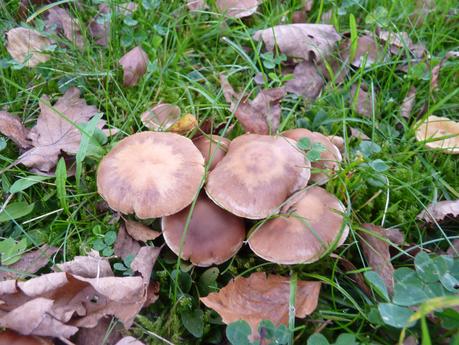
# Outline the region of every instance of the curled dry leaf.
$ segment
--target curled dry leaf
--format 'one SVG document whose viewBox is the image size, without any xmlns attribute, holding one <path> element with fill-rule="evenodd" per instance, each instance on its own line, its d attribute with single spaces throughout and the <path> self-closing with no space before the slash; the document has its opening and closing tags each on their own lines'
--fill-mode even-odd
<svg viewBox="0 0 459 345">
<path fill-rule="evenodd" d="M 307 19 L 307 17 L 309 13 L 312 9 L 314 2 L 313 0 L 307 0 L 304 5 L 302 9 L 294 12 L 292 16 L 292 22 L 295 23 L 305 23 Z"/>
<path fill-rule="evenodd" d="M 343 137 L 335 135 L 330 135 L 326 137 L 337 147 L 341 154 L 343 154 L 345 151 L 345 141 Z"/>
<path fill-rule="evenodd" d="M 244 97 L 239 103 L 241 97 L 232 87 L 224 75 L 221 75 L 220 78 L 223 91 L 225 98 L 230 105 L 230 110 L 234 112 L 236 117 L 246 132 L 257 134 L 268 134 L 277 130 L 280 123 L 281 109 L 280 102 L 285 95 L 285 88 L 263 89 L 252 101 Z"/>
<path fill-rule="evenodd" d="M 123 79 L 123 84 L 126 86 L 132 86 L 136 85 L 141 77 L 146 73 L 149 60 L 147 55 L 141 47 L 137 46 L 124 55 L 119 61 L 119 63 L 122 67 L 124 72 Z"/>
<path fill-rule="evenodd" d="M 185 134 L 190 131 L 198 127 L 198 122 L 194 115 L 190 114 L 186 114 L 182 117 L 169 128 L 170 131 L 176 133 L 181 134 Z"/>
<path fill-rule="evenodd" d="M 80 328 L 76 335 L 72 339 L 76 345 L 114 345 L 123 337 L 122 333 L 123 329 L 121 325 L 118 322 L 115 326 L 110 327 L 111 323 L 112 317 L 104 317 L 99 320 L 96 327 L 90 328 Z"/>
<path fill-rule="evenodd" d="M 50 57 L 47 54 L 43 53 L 46 48 L 51 45 L 51 41 L 37 31 L 20 27 L 9 30 L 6 34 L 7 39 L 6 48 L 7 50 L 14 60 L 29 67 L 34 67 L 41 63 L 48 61 Z"/>
<path fill-rule="evenodd" d="M 5 111 L 0 111 L 0 133 L 4 135 L 13 141 L 19 148 L 25 149 L 31 146 L 31 144 L 27 137 L 28 135 L 28 129 L 24 127 L 19 118 Z"/>
<path fill-rule="evenodd" d="M 372 98 L 372 94 L 361 86 L 359 88 L 354 84 L 351 89 L 351 96 L 352 94 L 351 102 L 352 110 L 358 114 L 362 115 L 366 117 L 371 117 L 373 113 Z"/>
<path fill-rule="evenodd" d="M 190 11 L 197 11 L 204 10 L 208 8 L 206 1 L 207 0 L 187 0 L 187 6 Z"/>
<path fill-rule="evenodd" d="M 134 240 L 144 242 L 155 239 L 161 235 L 161 232 L 156 231 L 151 229 L 145 225 L 141 223 L 135 221 L 129 220 L 125 220 L 125 228 L 127 232 Z"/>
<path fill-rule="evenodd" d="M 106 16 L 111 13 L 109 6 L 104 3 L 99 4 L 99 10 L 97 15 L 90 21 L 89 26 L 89 31 L 91 35 L 95 40 L 96 43 L 102 46 L 107 46 L 110 34 L 110 21 Z"/>
<path fill-rule="evenodd" d="M 439 64 L 432 69 L 431 84 L 431 89 L 433 90 L 437 90 L 439 85 L 439 82 L 440 72 L 444 65 L 447 60 L 451 58 L 458 58 L 459 56 L 459 51 L 451 51 L 447 53 L 446 53 L 445 57 L 441 60 Z"/>
<path fill-rule="evenodd" d="M 257 334 L 258 323 L 262 320 L 270 320 L 277 326 L 288 323 L 290 284 L 289 278 L 277 275 L 271 275 L 267 276 L 262 272 L 256 272 L 245 278 L 240 276 L 234 279 L 217 293 L 212 293 L 200 299 L 206 306 L 215 310 L 222 318 L 223 322 L 227 324 L 241 319 L 247 321 L 252 329 L 252 334 Z M 298 280 L 297 285 L 295 304 L 295 316 L 299 318 L 303 318 L 310 314 L 315 310 L 317 306 L 321 283 L 317 281 L 304 281 Z"/>
<path fill-rule="evenodd" d="M 69 273 L 75 275 L 81 276 L 86 278 L 107 277 L 114 275 L 109 262 L 106 258 L 100 257 L 98 251 L 92 251 L 86 256 L 77 256 L 72 260 L 67 262 L 61 263 L 56 265 L 56 270 Z"/>
<path fill-rule="evenodd" d="M 359 129 L 354 127 L 350 127 L 351 136 L 357 139 L 362 140 L 370 140 L 370 139 L 364 132 Z"/>
<path fill-rule="evenodd" d="M 416 140 L 425 142 L 425 146 L 431 149 L 438 149 L 447 154 L 459 154 L 459 123 L 444 117 L 440 117 L 432 115 L 419 125 L 416 131 Z"/>
<path fill-rule="evenodd" d="M 117 238 L 114 247 L 114 251 L 115 255 L 121 258 L 125 258 L 129 255 L 133 255 L 133 256 L 137 255 L 137 254 L 140 249 L 140 244 L 129 235 L 124 224 L 121 224 L 119 228 Z"/>
<path fill-rule="evenodd" d="M 383 59 L 383 52 L 371 34 L 364 34 L 358 38 L 356 46 L 357 46 L 355 53 L 350 62 L 353 66 L 358 67 L 362 66 L 367 67 Z M 343 51 L 343 59 L 351 59 L 351 40 L 347 39 L 344 43 L 341 48 Z"/>
<path fill-rule="evenodd" d="M 457 200 L 446 200 L 437 202 L 431 204 L 418 215 L 417 218 L 423 220 L 428 223 L 433 223 L 437 222 L 440 223 L 448 219 L 459 219 L 459 199 Z"/>
<path fill-rule="evenodd" d="M 142 123 L 148 128 L 154 130 L 167 130 L 180 118 L 181 112 L 180 108 L 178 106 L 166 103 L 161 103 L 156 105 L 150 110 L 144 112 L 141 116 Z"/>
<path fill-rule="evenodd" d="M 255 13 L 259 4 L 263 0 L 217 0 L 216 3 L 217 6 L 220 11 L 221 12 L 231 17 L 237 18 L 241 18 L 250 16 Z"/>
<path fill-rule="evenodd" d="M 416 87 L 412 86 L 405 97 L 402 103 L 400 110 L 401 115 L 406 119 L 409 119 L 411 115 L 412 110 L 415 103 L 416 95 Z"/>
<path fill-rule="evenodd" d="M 70 16 L 68 10 L 63 8 L 57 7 L 53 7 L 48 10 L 48 15 L 45 21 L 47 31 L 55 30 L 59 33 L 63 33 L 64 36 L 70 41 L 74 43 L 77 47 L 81 49 L 84 47 L 84 43 L 83 38 L 81 34 L 79 25 L 76 19 Z"/>
<path fill-rule="evenodd" d="M 455 257 L 458 257 L 459 255 L 459 239 L 455 239 L 452 243 L 452 246 L 449 247 L 447 251 L 447 255 Z"/>
<path fill-rule="evenodd" d="M 80 91 L 76 88 L 69 88 L 63 96 L 58 99 L 54 106 L 50 106 L 49 99 L 47 96 L 43 96 L 39 103 L 41 112 L 34 127 L 30 131 L 28 137 L 31 141 L 33 147 L 29 150 L 19 157 L 18 161 L 28 167 L 37 169 L 42 172 L 49 172 L 56 164 L 61 153 L 64 152 L 71 155 L 75 155 L 79 149 L 81 138 L 81 133 L 75 125 L 80 125 L 89 121 L 97 112 L 97 107 L 88 105 L 85 100 L 80 98 Z M 101 128 L 106 122 L 100 121 L 97 126 Z"/>
<path fill-rule="evenodd" d="M 121 339 L 121 340 L 116 343 L 116 345 L 144 345 L 144 343 L 143 343 L 131 336 L 128 336 Z"/>
<path fill-rule="evenodd" d="M 378 273 L 383 280 L 389 292 L 392 293 L 394 285 L 393 276 L 394 268 L 391 262 L 391 258 L 389 250 L 389 242 L 382 240 L 388 237 L 386 235 L 386 230 L 378 226 L 371 224 L 364 224 L 361 226 L 367 230 L 360 233 L 360 243 L 363 249 L 364 255 L 370 267 L 377 273 Z"/>
<path fill-rule="evenodd" d="M 21 335 L 12 331 L 6 330 L 1 332 L 0 333 L 0 344 L 3 345 L 52 345 L 55 343 L 51 339 L 35 336 L 27 336 Z"/>
<path fill-rule="evenodd" d="M 367 296 L 371 296 L 371 291 L 367 284 L 366 283 L 363 275 L 361 272 L 357 272 L 356 273 L 357 269 L 353 263 L 344 257 L 341 257 L 335 254 L 331 254 L 331 256 L 336 258 L 339 259 L 339 262 L 344 269 L 345 271 L 350 277 L 357 285 Z M 355 272 L 353 273 L 347 273 L 349 272 Z"/>
<path fill-rule="evenodd" d="M 303 59 L 307 61 L 317 61 L 322 60 L 331 54 L 336 44 L 340 39 L 340 37 L 332 25 L 316 24 L 290 24 L 286 25 L 281 25 L 256 32 L 253 37 L 256 41 L 263 41 L 268 51 L 274 51 L 277 44 L 280 52 L 290 57 Z"/>
<path fill-rule="evenodd" d="M 0 271 L 0 280 L 13 279 L 19 278 L 25 275 L 36 273 L 39 270 L 48 264 L 48 262 L 52 255 L 58 251 L 58 248 L 54 247 L 51 247 L 47 245 L 43 245 L 42 247 L 27 253 L 20 258 L 21 259 L 8 267 L 9 271 Z"/>
<path fill-rule="evenodd" d="M 324 80 L 317 70 L 316 66 L 312 62 L 304 61 L 296 66 L 293 73 L 293 79 L 287 81 L 285 87 L 287 92 L 290 92 L 303 97 L 310 100 L 314 100 L 320 93 L 324 84 Z"/>
</svg>

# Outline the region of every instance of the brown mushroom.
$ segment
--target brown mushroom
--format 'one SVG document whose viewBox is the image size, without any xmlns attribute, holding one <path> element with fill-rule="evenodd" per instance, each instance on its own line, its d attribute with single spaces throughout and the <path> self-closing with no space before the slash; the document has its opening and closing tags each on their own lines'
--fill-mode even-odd
<svg viewBox="0 0 459 345">
<path fill-rule="evenodd" d="M 445 153 L 450 154 L 459 154 L 459 122 L 456 122 L 444 117 L 440 117 L 432 115 L 428 117 L 428 119 L 419 126 L 416 131 L 416 139 L 419 141 L 426 141 L 425 145 L 431 149 L 439 149 Z"/>
<path fill-rule="evenodd" d="M 286 215 L 281 215 L 274 219 L 269 220 L 253 232 L 248 241 L 250 247 L 254 253 L 265 260 L 281 264 L 291 264 L 310 263 L 316 261 L 335 245 L 340 246 L 348 236 L 349 228 L 345 226 L 343 217 L 344 207 L 336 197 L 320 187 L 314 186 L 300 193 L 291 208 Z"/>
<path fill-rule="evenodd" d="M 97 185 L 99 194 L 105 199 L 111 208 L 125 214 L 135 213 L 140 219 L 153 218 L 165 216 L 179 212 L 191 203 L 199 190 L 204 174 L 204 160 L 199 151 L 188 138 L 173 133 L 153 132 L 142 132 L 130 136 L 122 140 L 102 159 L 97 172 Z"/>
<path fill-rule="evenodd" d="M 245 238 L 245 229 L 244 220 L 222 209 L 216 205 L 204 194 L 201 194 L 196 202 L 184 240 L 182 239 L 191 207 L 189 207 L 176 214 L 162 218 L 162 224 L 163 236 L 166 243 L 173 252 L 185 260 L 189 260 L 196 266 L 206 267 L 215 264 L 220 264 L 226 261 L 236 254 L 241 247 Z"/>
<path fill-rule="evenodd" d="M 310 164 L 296 147 L 296 143 L 292 140 L 284 137 L 253 134 L 246 134 L 233 139 L 226 155 L 209 175 L 206 187 L 207 195 L 219 206 L 238 216 L 251 219 L 261 219 L 270 215 L 279 209 L 284 201 L 294 192 L 302 188 L 307 184 L 310 174 Z"/>
<path fill-rule="evenodd" d="M 312 171 L 310 180 L 320 185 L 325 184 L 329 179 L 331 174 L 337 170 L 339 163 L 342 159 L 340 151 L 330 140 L 330 139 L 318 132 L 312 132 L 304 128 L 297 128 L 283 132 L 282 135 L 289 138 L 297 141 L 304 137 L 309 138 L 312 144 L 319 143 L 324 146 L 325 150 L 320 155 L 320 160 L 315 162 L 311 162 Z"/>
<path fill-rule="evenodd" d="M 209 171 L 214 169 L 217 164 L 222 160 L 228 150 L 229 145 L 231 141 L 229 139 L 216 135 L 211 135 L 209 136 L 203 135 L 193 139 L 193 142 L 203 156 L 205 160 L 206 165 L 210 163 L 209 167 Z"/>
</svg>

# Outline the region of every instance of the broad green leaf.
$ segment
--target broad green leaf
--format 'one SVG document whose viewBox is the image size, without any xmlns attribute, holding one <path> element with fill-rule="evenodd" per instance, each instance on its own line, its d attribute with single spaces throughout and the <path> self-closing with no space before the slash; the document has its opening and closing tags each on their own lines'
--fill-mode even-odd
<svg viewBox="0 0 459 345">
<path fill-rule="evenodd" d="M 105 256 L 112 256 L 114 253 L 113 249 L 109 247 L 105 247 L 102 251 L 102 255 Z"/>
<path fill-rule="evenodd" d="M 374 289 L 377 293 L 379 295 L 384 298 L 385 298 L 386 301 L 389 301 L 389 296 L 387 288 L 382 278 L 376 272 L 372 271 L 367 271 L 363 273 L 365 278 Z"/>
<path fill-rule="evenodd" d="M 191 276 L 187 273 L 183 272 L 179 270 L 173 270 L 171 274 L 172 283 L 178 280 L 178 285 L 182 292 L 187 294 L 190 290 L 192 285 L 192 281 Z"/>
<path fill-rule="evenodd" d="M 127 268 L 124 264 L 120 263 L 115 263 L 113 266 L 115 270 L 122 271 L 126 271 L 127 269 Z"/>
<path fill-rule="evenodd" d="M 406 306 L 410 306 L 418 304 L 430 298 L 426 291 L 424 282 L 420 279 L 415 271 L 411 269 L 407 268 L 400 268 L 394 271 L 394 284 L 395 282 L 394 291 L 393 302 L 399 305 Z"/>
<path fill-rule="evenodd" d="M 199 279 L 198 283 L 201 294 L 205 296 L 209 294 L 210 292 L 214 291 L 217 286 L 216 281 L 220 272 L 218 268 L 216 267 L 212 267 L 203 272 Z"/>
<path fill-rule="evenodd" d="M 23 217 L 29 214 L 33 211 L 34 208 L 34 204 L 27 204 L 26 202 L 21 201 L 8 204 L 6 208 L 0 213 L 0 223 Z"/>
<path fill-rule="evenodd" d="M 358 345 L 355 335 L 347 333 L 339 335 L 334 344 L 335 345 Z"/>
<path fill-rule="evenodd" d="M 381 147 L 375 143 L 372 142 L 367 140 L 363 140 L 359 145 L 359 150 L 362 154 L 363 156 L 367 158 L 373 155 L 374 154 L 381 152 Z"/>
<path fill-rule="evenodd" d="M 65 211 L 67 214 L 69 211 L 67 199 L 66 188 L 67 173 L 66 166 L 64 158 L 60 158 L 57 165 L 55 175 L 55 179 L 57 195 L 60 205 Z"/>
<path fill-rule="evenodd" d="M 19 260 L 21 256 L 25 251 L 27 247 L 27 241 L 24 237 L 21 241 L 17 242 L 12 238 L 8 238 L 0 242 L 0 246 L 1 262 L 2 265 L 9 265 L 13 264 Z"/>
<path fill-rule="evenodd" d="M 410 327 L 414 325 L 414 322 L 409 323 L 409 319 L 414 313 L 410 309 L 393 304 L 389 303 L 382 303 L 378 305 L 378 309 L 381 315 L 382 320 L 387 324 L 393 327 L 398 328 Z"/>
<path fill-rule="evenodd" d="M 459 312 L 453 309 L 449 308 L 435 313 L 436 316 L 440 318 L 442 322 L 442 326 L 447 329 L 459 329 Z"/>
<path fill-rule="evenodd" d="M 96 239 L 94 242 L 93 247 L 95 250 L 100 251 L 104 250 L 106 247 L 106 245 L 102 239 Z"/>
<path fill-rule="evenodd" d="M 0 151 L 3 151 L 7 146 L 6 140 L 2 137 L 0 137 Z"/>
<path fill-rule="evenodd" d="M 358 39 L 357 26 L 355 18 L 352 12 L 349 16 L 350 33 L 351 35 L 350 39 L 351 45 L 350 50 L 349 61 L 354 61 L 354 59 L 357 49 Z"/>
<path fill-rule="evenodd" d="M 196 309 L 192 311 L 185 311 L 181 313 L 181 319 L 184 326 L 194 337 L 198 338 L 202 337 L 203 333 L 204 325 L 203 318 L 203 314 L 202 310 L 198 309 Z"/>
<path fill-rule="evenodd" d="M 226 329 L 226 335 L 228 339 L 232 345 L 250 345 L 248 338 L 251 333 L 251 329 L 248 323 L 243 320 L 239 320 L 228 325 Z"/>
<path fill-rule="evenodd" d="M 302 137 L 304 138 L 300 138 L 297 142 L 297 147 L 302 150 L 309 150 L 312 146 L 310 139 L 307 137 Z"/>
<path fill-rule="evenodd" d="M 389 167 L 384 161 L 380 159 L 377 159 L 370 162 L 369 161 L 369 166 L 374 170 L 377 172 L 383 172 L 388 170 L 389 168 Z"/>
<path fill-rule="evenodd" d="M 330 345 L 326 337 L 319 333 L 315 333 L 309 337 L 307 341 L 307 345 Z"/>
<path fill-rule="evenodd" d="M 49 179 L 51 177 L 45 176 L 36 175 L 32 175 L 22 178 L 21 178 L 14 182 L 11 186 L 9 190 L 10 193 L 17 193 L 23 191 L 32 186 L 36 184 L 45 180 Z"/>
<path fill-rule="evenodd" d="M 443 274 L 444 275 L 448 270 L 448 266 L 446 262 L 441 257 L 437 257 L 435 261 L 425 252 L 421 252 L 416 255 L 414 262 L 416 270 L 420 278 L 427 283 L 437 282 Z"/>
<path fill-rule="evenodd" d="M 116 240 L 117 236 L 116 232 L 114 231 L 108 231 L 104 236 L 104 241 L 106 245 L 110 246 L 114 244 Z"/>
<path fill-rule="evenodd" d="M 440 277 L 440 281 L 443 286 L 449 291 L 454 293 L 458 293 L 459 291 L 458 286 L 459 288 L 459 280 L 456 279 L 453 275 L 448 272 L 446 273 Z"/>
</svg>

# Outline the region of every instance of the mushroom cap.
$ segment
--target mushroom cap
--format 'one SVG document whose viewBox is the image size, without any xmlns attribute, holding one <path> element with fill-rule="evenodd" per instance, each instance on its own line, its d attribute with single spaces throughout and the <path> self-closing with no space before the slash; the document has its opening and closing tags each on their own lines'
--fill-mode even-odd
<svg viewBox="0 0 459 345">
<path fill-rule="evenodd" d="M 331 141 L 330 139 L 320 133 L 310 131 L 304 128 L 297 128 L 286 131 L 281 134 L 286 137 L 297 141 L 304 137 L 309 138 L 312 144 L 319 143 L 325 147 L 325 151 L 321 152 L 319 161 L 311 162 L 312 170 L 310 180 L 320 185 L 324 184 L 330 179 L 330 174 L 338 169 L 339 163 L 342 159 L 340 151 Z M 313 169 L 320 169 L 321 171 L 315 173 Z"/>
<path fill-rule="evenodd" d="M 135 213 L 137 217 L 144 219 L 160 217 L 176 213 L 190 204 L 198 191 L 204 174 L 204 159 L 199 151 L 193 144 L 191 140 L 178 134 L 158 132 L 142 132 L 130 136 L 120 141 L 101 161 L 97 173 L 97 186 L 99 194 L 105 199 L 111 208 L 125 214 Z"/>
<path fill-rule="evenodd" d="M 236 254 L 241 247 L 245 238 L 245 227 L 244 220 L 222 209 L 216 205 L 203 193 L 199 197 L 195 205 L 184 243 L 180 254 L 180 245 L 189 212 L 191 207 L 189 207 L 176 214 L 162 218 L 162 224 L 163 236 L 166 243 L 173 252 L 185 260 L 189 260 L 196 266 L 206 267 L 215 264 L 220 264 L 226 261 Z"/>
<path fill-rule="evenodd" d="M 291 264 L 310 263 L 316 261 L 337 241 L 337 246 L 342 245 L 348 235 L 349 230 L 347 226 L 343 229 L 344 217 L 339 213 L 344 212 L 345 208 L 336 197 L 320 187 L 315 186 L 307 189 L 301 193 L 292 206 L 295 212 L 268 221 L 259 227 L 249 238 L 248 242 L 250 247 L 256 255 L 268 261 L 283 264 Z"/>
<path fill-rule="evenodd" d="M 419 141 L 430 141 L 425 143 L 428 148 L 435 149 L 439 149 L 448 154 L 459 154 L 459 122 L 456 122 L 444 117 L 441 117 L 430 115 L 427 120 L 420 125 L 416 131 L 416 139 Z M 443 137 L 448 137 L 446 138 L 433 141 L 436 138 L 441 138 Z"/>
<path fill-rule="evenodd" d="M 234 139 L 230 144 L 227 154 L 209 174 L 206 189 L 207 195 L 219 206 L 238 216 L 250 219 L 261 219 L 273 214 L 292 193 L 306 186 L 310 176 L 310 164 L 296 147 L 296 143 L 292 140 L 285 137 L 253 134 L 245 134 Z"/>
<path fill-rule="evenodd" d="M 178 106 L 166 103 L 161 103 L 156 105 L 151 109 L 146 111 L 141 115 L 141 119 L 144 125 L 148 128 L 154 130 L 166 130 L 174 124 L 180 118 L 181 112 L 180 108 Z"/>
<path fill-rule="evenodd" d="M 221 161 L 226 154 L 228 150 L 229 145 L 231 141 L 229 139 L 216 135 L 212 135 L 208 136 L 202 135 L 193 140 L 193 142 L 203 156 L 205 160 L 206 166 L 211 159 L 211 163 L 209 167 L 209 171 L 214 169 L 217 164 Z"/>
</svg>

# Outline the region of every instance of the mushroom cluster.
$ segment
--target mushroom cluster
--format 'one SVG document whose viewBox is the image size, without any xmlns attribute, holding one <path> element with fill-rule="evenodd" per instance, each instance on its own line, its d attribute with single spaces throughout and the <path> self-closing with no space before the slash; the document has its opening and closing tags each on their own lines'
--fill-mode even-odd
<svg viewBox="0 0 459 345">
<path fill-rule="evenodd" d="M 242 246 L 246 237 L 246 223 L 257 221 L 247 240 L 252 251 L 262 259 L 281 264 L 296 264 L 313 262 L 344 242 L 348 234 L 343 215 L 345 209 L 337 198 L 318 185 L 324 184 L 337 169 L 341 158 L 340 152 L 327 136 L 304 129 L 293 129 L 280 135 L 244 134 L 232 140 L 215 135 L 202 135 L 192 140 L 176 133 L 151 131 L 134 134 L 122 140 L 102 159 L 97 172 L 97 183 L 98 191 L 112 209 L 125 214 L 134 214 L 139 218 L 161 218 L 162 231 L 165 242 L 175 254 L 197 266 L 205 267 L 222 263 L 233 257 Z M 312 144 L 321 144 L 320 159 L 311 163 L 296 142 L 306 137 Z"/>
</svg>

